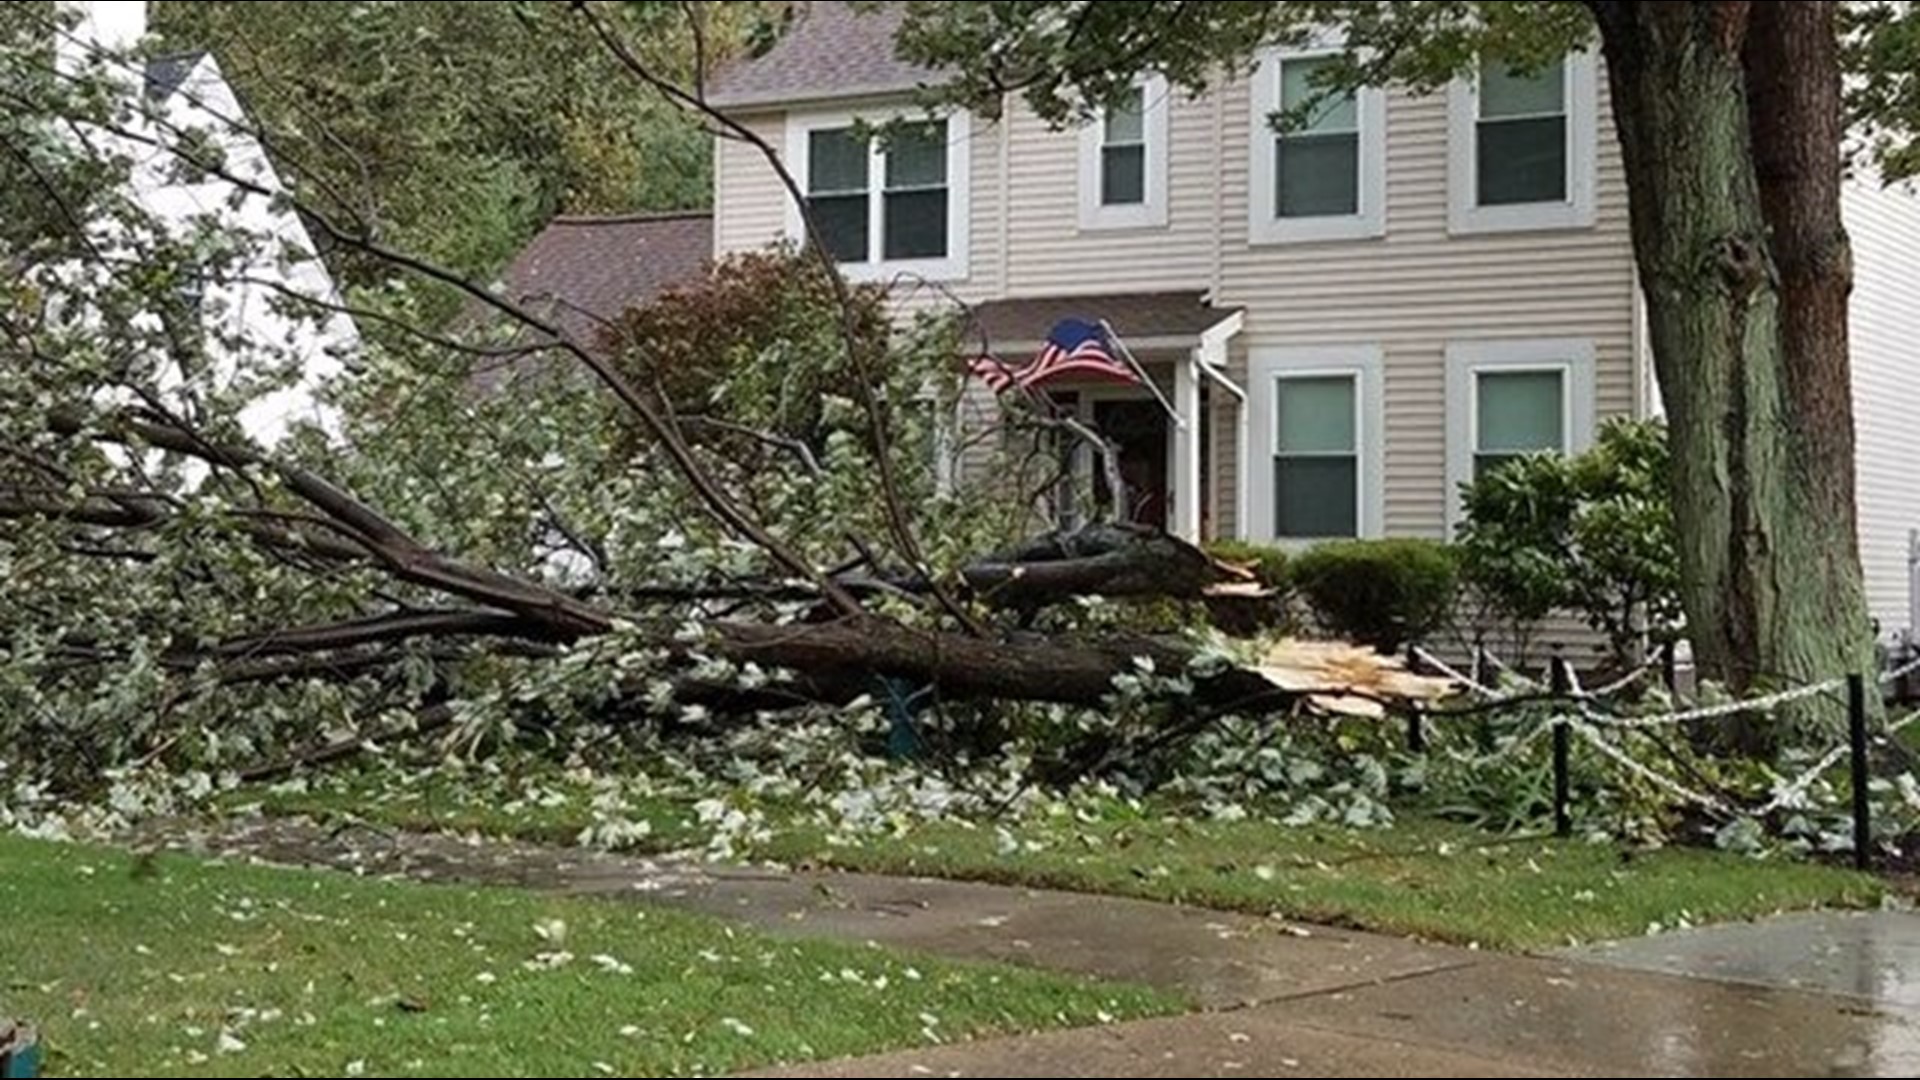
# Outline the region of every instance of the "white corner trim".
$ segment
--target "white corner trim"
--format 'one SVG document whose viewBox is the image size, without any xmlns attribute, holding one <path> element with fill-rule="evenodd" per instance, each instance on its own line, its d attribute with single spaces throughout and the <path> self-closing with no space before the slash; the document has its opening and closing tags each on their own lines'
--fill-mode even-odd
<svg viewBox="0 0 1920 1080">
<path fill-rule="evenodd" d="M 1201 542 L 1201 523 L 1205 479 L 1202 474 L 1201 463 L 1204 453 L 1201 435 L 1202 427 L 1199 363 L 1190 356 L 1186 362 L 1175 361 L 1173 396 L 1176 416 L 1185 422 L 1170 426 L 1167 435 L 1173 446 L 1170 482 L 1169 530 L 1175 535 L 1192 543 Z"/>
<path fill-rule="evenodd" d="M 950 282 L 967 279 L 969 272 L 971 194 L 971 114 L 956 110 L 943 118 L 947 126 L 948 255 L 942 259 L 882 260 L 885 171 L 885 155 L 876 144 L 869 152 L 869 259 L 865 262 L 839 264 L 847 279 L 858 282 L 888 282 L 901 277 Z M 909 106 L 875 106 L 868 109 L 790 112 L 787 117 L 783 161 L 802 193 L 809 188 L 808 134 L 814 130 L 847 126 L 861 121 L 876 126 L 894 119 L 918 119 Z M 782 193 L 786 209 L 786 235 L 796 243 L 805 242 L 806 229 L 800 204 L 788 193 Z"/>
<path fill-rule="evenodd" d="M 1280 65 L 1284 60 L 1310 58 L 1339 52 L 1332 46 L 1268 51 L 1261 55 L 1250 97 L 1249 138 L 1248 243 L 1255 245 L 1308 243 L 1379 238 L 1386 232 L 1386 152 L 1387 96 L 1381 88 L 1366 87 L 1357 92 L 1359 171 L 1358 210 L 1356 214 L 1310 218 L 1279 218 L 1274 205 L 1277 171 L 1275 132 L 1270 120 L 1280 107 Z"/>
<path fill-rule="evenodd" d="M 1170 132 L 1171 93 L 1165 77 L 1151 74 L 1138 81 L 1143 90 L 1143 130 L 1145 154 L 1145 201 L 1139 205 L 1105 206 L 1100 201 L 1102 186 L 1102 151 L 1104 143 L 1104 111 L 1080 126 L 1078 158 L 1079 223 L 1083 231 L 1165 228 L 1169 222 Z"/>
<path fill-rule="evenodd" d="M 1232 339 L 1240 333 L 1244 325 L 1244 312 L 1236 311 L 1211 328 L 1202 333 L 1191 357 L 1197 371 L 1203 377 L 1219 385 L 1239 403 L 1241 414 L 1248 399 L 1247 391 L 1230 379 L 1225 371 L 1230 363 L 1230 346 Z"/>
<path fill-rule="evenodd" d="M 1381 346 L 1366 344 L 1254 348 L 1249 351 L 1245 437 L 1242 443 L 1240 534 L 1253 543 L 1300 545 L 1315 541 L 1275 537 L 1273 486 L 1273 460 L 1276 443 L 1275 392 L 1279 379 L 1321 376 L 1352 376 L 1357 388 L 1355 442 L 1359 459 L 1358 532 L 1361 538 L 1379 538 L 1385 533 L 1385 420 L 1384 355 Z"/>
<path fill-rule="evenodd" d="M 1596 217 L 1598 129 L 1597 57 L 1588 49 L 1568 54 L 1564 67 L 1567 120 L 1567 197 L 1563 202 L 1486 207 L 1478 206 L 1477 136 L 1479 80 L 1477 71 L 1453 81 L 1448 91 L 1449 230 L 1456 235 L 1582 229 L 1593 227 Z"/>
<path fill-rule="evenodd" d="M 1563 375 L 1563 430 L 1567 453 L 1579 453 L 1593 446 L 1597 423 L 1596 349 L 1590 338 L 1463 341 L 1449 343 L 1446 350 L 1446 511 L 1449 536 L 1463 520 L 1462 487 L 1471 479 L 1477 438 L 1477 374 L 1486 371 L 1560 371 Z"/>
</svg>

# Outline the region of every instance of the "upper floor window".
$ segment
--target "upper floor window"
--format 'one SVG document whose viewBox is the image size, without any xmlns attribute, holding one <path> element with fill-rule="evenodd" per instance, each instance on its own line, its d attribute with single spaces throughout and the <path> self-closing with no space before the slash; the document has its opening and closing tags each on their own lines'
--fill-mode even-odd
<svg viewBox="0 0 1920 1080">
<path fill-rule="evenodd" d="M 789 164 L 802 191 L 821 247 L 832 254 L 851 277 L 874 277 L 895 273 L 917 273 L 936 278 L 965 277 L 968 164 L 966 118 L 962 115 L 939 120 L 900 124 L 883 136 L 871 134 L 856 116 L 841 114 L 792 117 L 788 130 Z M 805 235 L 796 207 L 788 222 L 793 235 Z M 887 118 L 871 117 L 875 125 Z"/>
<path fill-rule="evenodd" d="M 1083 229 L 1164 227 L 1168 219 L 1169 126 L 1167 82 L 1158 76 L 1142 79 L 1114 104 L 1099 111 L 1093 121 L 1082 128 L 1080 154 L 1081 225 Z"/>
<path fill-rule="evenodd" d="M 945 125 L 917 124 L 900 132 L 882 156 L 885 163 L 885 189 L 883 195 L 882 257 L 887 261 L 946 257 L 949 253 L 948 238 L 949 182 Z"/>
<path fill-rule="evenodd" d="M 1592 224 L 1596 136 L 1597 88 L 1593 56 L 1578 52 L 1544 66 L 1519 68 L 1494 58 L 1483 59 L 1475 73 L 1454 86 L 1451 105 L 1451 224 L 1456 233 L 1582 227 Z"/>
<path fill-rule="evenodd" d="M 1279 53 L 1265 57 L 1256 74 L 1251 144 L 1250 239 L 1256 243 L 1350 239 L 1378 236 L 1384 232 L 1385 162 L 1385 96 L 1376 88 L 1335 92 L 1324 81 L 1336 59 L 1328 52 Z"/>
<path fill-rule="evenodd" d="M 865 262 L 870 256 L 869 159 L 868 146 L 852 127 L 814 130 L 808 133 L 808 205 L 820 244 L 840 262 Z"/>
<path fill-rule="evenodd" d="M 1568 124 L 1565 64 L 1563 60 L 1533 74 L 1519 74 L 1498 63 L 1482 63 L 1475 134 L 1476 150 L 1476 194 L 1479 206 L 1563 202 L 1567 197 Z"/>
<path fill-rule="evenodd" d="M 1102 206 L 1132 206 L 1144 203 L 1146 198 L 1146 157 L 1144 88 L 1136 87 L 1130 91 L 1127 101 L 1106 111 L 1101 121 L 1100 201 Z"/>
</svg>

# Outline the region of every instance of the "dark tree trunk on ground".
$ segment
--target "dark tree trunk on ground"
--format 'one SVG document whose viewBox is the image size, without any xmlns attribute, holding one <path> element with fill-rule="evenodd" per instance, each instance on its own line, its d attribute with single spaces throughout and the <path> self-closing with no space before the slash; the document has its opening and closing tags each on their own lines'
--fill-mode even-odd
<svg viewBox="0 0 1920 1080">
<path fill-rule="evenodd" d="M 1840 214 L 1839 77 L 1831 2 L 1598 4 L 1630 192 L 1636 255 L 1646 294 L 1657 375 L 1670 418 L 1675 501 L 1688 629 L 1704 672 L 1741 689 L 1778 681 L 1817 680 L 1868 668 L 1874 655 L 1857 550 L 1847 320 L 1850 262 Z"/>
<path fill-rule="evenodd" d="M 804 676 L 841 684 L 864 682 L 883 674 L 937 689 L 942 695 L 957 698 L 1041 701 L 1097 706 L 1114 692 L 1114 677 L 1134 672 L 1136 657 L 1151 660 L 1162 675 L 1182 673 L 1195 655 L 1186 645 L 1141 638 L 1081 642 L 1036 636 L 996 640 L 911 628 L 889 620 L 874 618 L 792 626 L 735 623 L 712 626 L 709 647 L 730 659 L 788 669 Z M 1243 709 L 1250 714 L 1281 711 L 1298 699 L 1252 671 L 1229 669 L 1196 685 L 1197 704 L 1219 709 Z"/>
<path fill-rule="evenodd" d="M 1135 597 L 1200 600 L 1212 586 L 1243 579 L 1191 544 L 1154 529 L 1128 525 L 1095 525 L 1077 531 L 1045 535 L 967 566 L 961 574 L 970 589 L 988 602 L 1006 608 L 1038 608 L 1084 596 Z"/>
</svg>

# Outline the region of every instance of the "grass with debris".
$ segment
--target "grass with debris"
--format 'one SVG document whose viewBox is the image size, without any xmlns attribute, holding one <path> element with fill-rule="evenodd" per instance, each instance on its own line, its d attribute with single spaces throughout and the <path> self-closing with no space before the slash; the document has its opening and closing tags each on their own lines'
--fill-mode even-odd
<svg viewBox="0 0 1920 1080">
<path fill-rule="evenodd" d="M 932 823 L 895 842 L 824 851 L 823 860 L 844 869 L 948 877 L 1132 896 L 1512 951 L 1637 936 L 1664 928 L 1748 919 L 1784 910 L 1868 905 L 1878 901 L 1882 887 L 1863 875 L 1787 861 L 1765 862 L 1697 850 L 1644 850 L 1540 837 L 1502 838 L 1446 823 L 1414 821 L 1385 830 L 1145 818 L 1134 820 L 1030 825 L 1009 834 Z M 803 855 L 805 845 L 787 840 L 788 856 Z"/>
<path fill-rule="evenodd" d="M 1179 813 L 1143 813 L 1115 805 L 1102 814 L 1064 813 L 995 827 L 956 821 L 902 822 L 886 835 L 854 841 L 830 835 L 803 815 L 767 807 L 769 836 L 748 849 L 755 858 L 826 868 L 930 876 L 1141 897 L 1507 950 L 1524 950 L 1637 936 L 1653 929 L 1747 919 L 1787 910 L 1873 906 L 1885 888 L 1872 877 L 1782 858 L 1766 860 L 1694 849 L 1649 849 L 1538 837 L 1506 837 L 1450 823 L 1404 817 L 1394 828 L 1292 827 L 1259 820 L 1215 821 Z M 570 780 L 407 779 L 387 775 L 332 780 L 302 791 L 247 796 L 267 813 L 359 817 L 379 825 L 540 840 L 573 838 L 591 822 L 588 788 Z M 654 854 L 699 844 L 704 832 L 687 802 L 660 797 L 634 800 L 629 812 L 644 819 L 651 832 L 634 850 Z"/>
<path fill-rule="evenodd" d="M 36 1022 L 50 1051 L 49 1075 L 417 1075 L 464 1076 L 715 1075 L 746 1068 L 1178 1010 L 1182 1003 L 1154 992 L 1005 967 L 959 964 L 852 945 L 774 939 L 712 921 L 613 901 L 377 881 L 342 874 L 211 863 L 179 856 L 146 857 L 0 835 L 0 1014 Z"/>
</svg>

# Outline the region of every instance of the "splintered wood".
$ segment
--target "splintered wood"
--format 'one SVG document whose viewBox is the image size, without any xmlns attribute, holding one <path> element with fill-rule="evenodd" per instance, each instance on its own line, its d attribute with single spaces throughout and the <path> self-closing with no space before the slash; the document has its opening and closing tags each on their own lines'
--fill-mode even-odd
<svg viewBox="0 0 1920 1080">
<path fill-rule="evenodd" d="M 1411 673 L 1401 658 L 1344 642 L 1287 640 L 1271 645 L 1255 669 L 1277 687 L 1304 694 L 1312 707 L 1329 714 L 1367 719 L 1385 719 L 1391 707 L 1431 704 L 1456 694 L 1464 689 L 1454 680 Z"/>
</svg>

